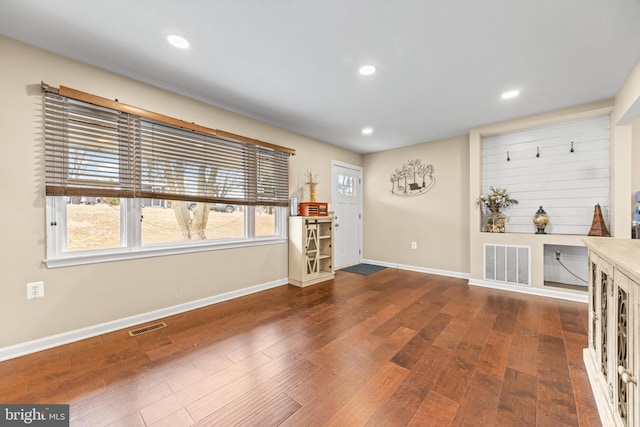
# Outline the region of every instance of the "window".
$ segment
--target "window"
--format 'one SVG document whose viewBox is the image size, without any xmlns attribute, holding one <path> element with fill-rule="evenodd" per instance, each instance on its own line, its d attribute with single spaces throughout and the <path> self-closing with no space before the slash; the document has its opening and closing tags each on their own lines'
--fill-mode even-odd
<svg viewBox="0 0 640 427">
<path fill-rule="evenodd" d="M 234 246 L 259 244 L 285 238 L 286 208 L 288 204 L 288 158 L 293 150 L 235 135 L 194 125 L 65 88 L 54 90 L 45 88 L 45 123 L 47 220 L 47 263 L 51 266 Z"/>
<path fill-rule="evenodd" d="M 356 191 L 355 178 L 354 176 L 338 174 L 338 193 L 343 196 L 356 197 Z"/>
</svg>

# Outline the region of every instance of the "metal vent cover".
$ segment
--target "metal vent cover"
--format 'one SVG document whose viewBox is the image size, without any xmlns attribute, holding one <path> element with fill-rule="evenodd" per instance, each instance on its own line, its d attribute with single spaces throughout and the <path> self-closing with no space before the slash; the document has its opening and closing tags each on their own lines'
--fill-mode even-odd
<svg viewBox="0 0 640 427">
<path fill-rule="evenodd" d="M 530 247 L 526 246 L 504 245 L 485 244 L 484 253 L 484 259 L 485 269 L 484 276 L 485 280 L 491 280 L 511 284 L 525 286 L 531 286 L 530 269 Z"/>
<path fill-rule="evenodd" d="M 149 332 L 166 327 L 167 326 L 164 322 L 160 322 L 158 323 L 157 323 L 146 326 L 136 329 L 129 331 L 128 333 L 131 337 L 136 336 Z"/>
</svg>

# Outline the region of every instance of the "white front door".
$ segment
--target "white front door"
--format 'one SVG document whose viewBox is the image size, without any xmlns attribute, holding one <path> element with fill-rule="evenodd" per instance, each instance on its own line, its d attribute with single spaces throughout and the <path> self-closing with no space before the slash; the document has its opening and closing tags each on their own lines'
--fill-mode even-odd
<svg viewBox="0 0 640 427">
<path fill-rule="evenodd" d="M 332 197 L 333 209 L 335 217 L 334 247 L 334 269 L 358 263 L 362 260 L 362 167 L 332 161 Z"/>
</svg>

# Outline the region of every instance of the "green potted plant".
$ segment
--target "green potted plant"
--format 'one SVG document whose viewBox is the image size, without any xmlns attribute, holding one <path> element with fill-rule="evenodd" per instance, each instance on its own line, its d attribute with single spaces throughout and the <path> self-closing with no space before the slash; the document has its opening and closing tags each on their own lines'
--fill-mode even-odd
<svg viewBox="0 0 640 427">
<path fill-rule="evenodd" d="M 488 213 L 486 224 L 486 232 L 505 232 L 506 218 L 504 212 L 510 207 L 518 204 L 518 201 L 510 196 L 506 188 L 496 187 L 490 186 L 490 193 L 481 195 L 477 199 L 476 204 L 482 206 Z"/>
</svg>

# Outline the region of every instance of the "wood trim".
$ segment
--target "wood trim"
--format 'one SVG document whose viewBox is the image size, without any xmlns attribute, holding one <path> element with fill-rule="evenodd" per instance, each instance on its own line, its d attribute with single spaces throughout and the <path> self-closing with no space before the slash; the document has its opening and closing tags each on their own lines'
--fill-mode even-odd
<svg viewBox="0 0 640 427">
<path fill-rule="evenodd" d="M 230 139 L 261 146 L 288 153 L 292 155 L 296 155 L 295 149 L 288 148 L 263 141 L 251 138 L 217 129 L 215 131 L 217 136 Z"/>
<path fill-rule="evenodd" d="M 70 98 L 119 111 L 158 121 L 167 124 L 203 133 L 208 135 L 230 139 L 242 142 L 265 147 L 287 153 L 293 155 L 297 154 L 295 149 L 281 146 L 267 142 L 220 130 L 214 129 L 188 122 L 168 116 L 125 104 L 121 103 L 116 100 L 112 100 L 64 86 L 60 86 L 58 90 L 43 83 L 42 84 L 43 90 L 55 93 Z"/>
<path fill-rule="evenodd" d="M 62 185 L 47 185 L 45 192 L 46 196 L 73 196 L 98 197 L 134 198 L 136 194 L 134 190 L 101 188 L 97 189 L 92 187 L 74 187 L 72 186 L 66 187 Z"/>
</svg>

